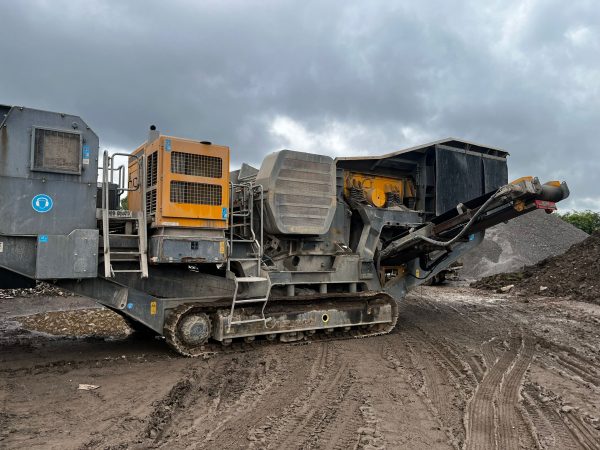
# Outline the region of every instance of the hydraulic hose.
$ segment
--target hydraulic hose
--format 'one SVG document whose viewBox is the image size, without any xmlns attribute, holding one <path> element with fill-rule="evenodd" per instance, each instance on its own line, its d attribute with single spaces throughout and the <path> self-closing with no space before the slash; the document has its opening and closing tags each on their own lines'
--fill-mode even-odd
<svg viewBox="0 0 600 450">
<path fill-rule="evenodd" d="M 420 239 L 430 244 L 437 246 L 443 247 L 447 247 L 453 244 L 461 238 L 469 229 L 481 214 L 485 212 L 487 208 L 500 194 L 502 189 L 499 189 L 480 207 L 469 221 L 457 235 L 453 238 L 448 241 L 439 241 L 425 236 L 415 235 Z"/>
</svg>

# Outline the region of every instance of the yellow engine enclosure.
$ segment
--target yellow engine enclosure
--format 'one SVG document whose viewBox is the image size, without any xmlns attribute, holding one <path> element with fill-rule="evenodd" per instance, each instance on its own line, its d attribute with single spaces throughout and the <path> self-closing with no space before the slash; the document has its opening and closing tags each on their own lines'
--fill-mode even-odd
<svg viewBox="0 0 600 450">
<path fill-rule="evenodd" d="M 223 229 L 228 227 L 230 151 L 228 147 L 168 136 L 161 135 L 152 142 L 143 144 L 134 151 L 134 155 L 145 155 L 146 179 L 146 195 L 147 215 L 153 227 L 185 227 Z M 142 206 L 141 190 L 128 192 L 128 208 L 133 211 L 140 211 Z M 140 177 L 135 159 L 131 158 L 129 164 L 129 188 L 133 188 L 139 184 Z"/>
</svg>

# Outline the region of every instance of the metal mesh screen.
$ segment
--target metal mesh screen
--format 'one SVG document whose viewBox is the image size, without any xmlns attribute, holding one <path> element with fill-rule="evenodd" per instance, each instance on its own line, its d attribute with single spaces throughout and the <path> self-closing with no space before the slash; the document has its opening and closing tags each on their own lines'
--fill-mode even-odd
<svg viewBox="0 0 600 450">
<path fill-rule="evenodd" d="M 213 178 L 222 178 L 222 159 L 218 157 L 185 153 L 181 152 L 171 152 L 171 173 Z"/>
<path fill-rule="evenodd" d="M 222 187 L 219 185 L 200 183 L 196 183 L 180 181 L 171 181 L 170 186 L 170 201 L 173 203 L 181 203 L 207 205 L 222 205 Z"/>
<path fill-rule="evenodd" d="M 35 128 L 34 131 L 34 147 L 33 166 L 34 170 L 42 170 L 75 173 L 80 173 L 81 143 L 80 135 L 76 133 Z"/>
<path fill-rule="evenodd" d="M 147 187 L 153 186 L 157 184 L 158 162 L 158 152 L 154 152 L 147 156 Z"/>
</svg>

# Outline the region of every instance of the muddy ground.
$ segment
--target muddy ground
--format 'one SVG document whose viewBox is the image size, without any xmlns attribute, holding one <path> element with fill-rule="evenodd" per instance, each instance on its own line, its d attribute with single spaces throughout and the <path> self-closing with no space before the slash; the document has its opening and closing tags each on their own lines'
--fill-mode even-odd
<svg viewBox="0 0 600 450">
<path fill-rule="evenodd" d="M 121 319 L 114 315 L 114 334 L 105 311 L 87 309 L 92 305 L 81 299 L 2 299 L 0 309 L 0 448 L 199 448 L 322 448 L 326 449 L 373 448 L 439 449 L 454 448 L 502 449 L 523 448 L 600 448 L 600 305 L 553 298 L 511 296 L 458 287 L 429 287 L 416 290 L 402 305 L 398 327 L 389 335 L 365 339 L 299 344 L 254 345 L 246 351 L 220 354 L 205 360 L 178 358 L 162 341 L 126 334 Z M 30 328 L 57 327 L 69 336 L 58 337 L 25 331 L 22 324 Z M 73 335 L 89 335 L 97 320 L 102 324 L 95 336 L 78 339 Z M 93 391 L 77 390 L 79 383 L 101 386 Z M 56 307 L 77 312 L 51 313 Z M 44 312 L 32 317 L 31 313 L 42 308 Z"/>
</svg>

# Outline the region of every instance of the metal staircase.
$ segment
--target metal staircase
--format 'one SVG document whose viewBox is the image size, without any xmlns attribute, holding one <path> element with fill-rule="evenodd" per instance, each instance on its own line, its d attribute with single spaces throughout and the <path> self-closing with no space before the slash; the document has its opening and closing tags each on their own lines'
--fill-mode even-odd
<svg viewBox="0 0 600 450">
<path fill-rule="evenodd" d="M 147 243 L 147 225 L 145 193 L 146 186 L 144 156 L 140 156 L 121 153 L 115 153 L 111 156 L 104 150 L 102 173 L 102 205 L 100 217 L 102 221 L 104 276 L 111 279 L 117 273 L 139 273 L 142 278 L 148 278 Z M 110 209 L 110 185 L 117 186 L 118 196 L 124 192 L 141 190 L 141 211 L 135 211 L 115 209 Z M 135 159 L 138 166 L 139 180 L 137 186 L 125 187 L 124 182 L 124 169 L 122 165 L 115 169 L 114 159 L 117 155 Z M 121 263 L 125 262 L 134 263 L 136 267 L 116 268 L 112 265 L 117 262 Z M 111 247 L 111 240 L 120 242 L 114 251 Z M 114 182 L 114 172 L 118 173 L 117 183 Z"/>
<path fill-rule="evenodd" d="M 252 181 L 230 183 L 229 245 L 229 256 L 227 262 L 227 277 L 234 281 L 235 286 L 231 308 L 228 320 L 227 331 L 230 331 L 232 325 L 262 322 L 266 325 L 268 319 L 264 313 L 272 287 L 268 272 L 262 269 L 263 245 L 263 229 L 264 207 L 263 189 L 261 185 L 254 185 Z M 234 314 L 238 305 L 262 304 L 260 318 L 242 319 L 234 320 Z M 256 297 L 238 299 L 240 284 L 244 284 Z M 231 269 L 231 262 L 239 262 L 243 269 L 245 276 L 238 277 Z M 246 250 L 246 254 L 237 255 L 235 250 L 240 247 Z M 254 230 L 254 226 L 258 224 L 259 232 L 258 238 Z M 258 210 L 259 216 L 255 218 L 255 206 Z M 257 204 L 254 203 L 257 197 Z"/>
</svg>

